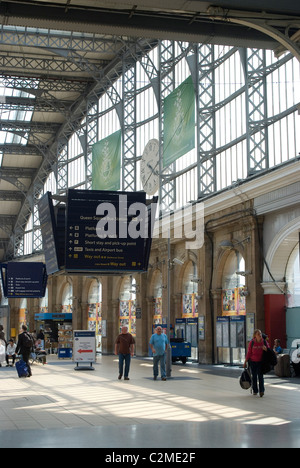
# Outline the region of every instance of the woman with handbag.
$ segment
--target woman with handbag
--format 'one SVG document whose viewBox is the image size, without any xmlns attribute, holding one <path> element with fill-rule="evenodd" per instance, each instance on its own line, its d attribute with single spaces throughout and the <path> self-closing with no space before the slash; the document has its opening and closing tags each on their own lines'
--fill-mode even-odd
<svg viewBox="0 0 300 468">
<path fill-rule="evenodd" d="M 269 346 L 267 342 L 263 338 L 261 330 L 257 329 L 253 333 L 253 338 L 249 344 L 248 350 L 244 366 L 246 369 L 248 361 L 249 363 L 252 375 L 252 382 L 253 394 L 256 395 L 258 394 L 258 388 L 257 381 L 258 379 L 260 397 L 263 397 L 265 392 L 264 383 L 264 378 L 262 366 L 263 358 L 263 353 L 267 350 Z"/>
</svg>

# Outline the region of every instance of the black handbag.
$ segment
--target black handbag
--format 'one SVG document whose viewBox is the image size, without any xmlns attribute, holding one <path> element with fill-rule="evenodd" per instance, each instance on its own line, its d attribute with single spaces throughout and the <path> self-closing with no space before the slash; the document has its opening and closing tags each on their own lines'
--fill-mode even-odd
<svg viewBox="0 0 300 468">
<path fill-rule="evenodd" d="M 242 373 L 239 382 L 242 389 L 247 390 L 251 388 L 252 384 L 252 379 L 250 371 L 247 367 Z"/>
</svg>

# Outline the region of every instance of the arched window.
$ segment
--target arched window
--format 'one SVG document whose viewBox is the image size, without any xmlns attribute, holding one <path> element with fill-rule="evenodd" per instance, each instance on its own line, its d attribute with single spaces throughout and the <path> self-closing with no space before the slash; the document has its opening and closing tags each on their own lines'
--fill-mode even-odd
<svg viewBox="0 0 300 468">
<path fill-rule="evenodd" d="M 162 274 L 160 270 L 157 270 L 154 274 L 153 295 L 154 306 L 154 310 L 153 325 L 162 324 Z"/>
<path fill-rule="evenodd" d="M 40 299 L 39 308 L 39 312 L 42 313 L 47 313 L 48 311 L 48 287 L 47 287 L 45 292 L 45 296 L 44 297 Z"/>
<path fill-rule="evenodd" d="M 64 288 L 62 296 L 62 312 L 67 313 L 72 313 L 73 297 L 73 289 L 71 284 L 69 283 L 67 283 Z"/>
<path fill-rule="evenodd" d="M 94 279 L 91 284 L 89 288 L 88 299 L 88 306 L 87 304 L 88 312 L 88 329 L 96 332 L 97 348 L 101 350 L 102 323 L 102 285 L 100 281 L 96 279 Z"/>
<path fill-rule="evenodd" d="M 27 300 L 28 299 L 24 298 L 22 299 L 21 299 L 19 311 L 19 330 L 21 331 L 22 324 L 23 325 L 29 326 L 29 324 L 27 320 L 28 315 L 27 304 Z"/>
<path fill-rule="evenodd" d="M 128 326 L 128 331 L 134 336 L 136 336 L 136 293 L 137 287 L 135 278 L 129 277 L 125 277 L 122 282 L 120 293 L 120 305 L 119 309 L 120 329 L 124 326 Z"/>
<path fill-rule="evenodd" d="M 198 301 L 197 297 L 198 289 L 197 268 L 196 264 L 191 260 L 186 267 L 184 272 L 183 281 L 183 289 L 182 314 L 182 318 L 191 318 L 198 317 Z"/>
<path fill-rule="evenodd" d="M 239 251 L 233 250 L 229 255 L 226 262 L 223 273 L 222 286 L 222 315 L 228 316 L 241 315 L 245 315 L 246 313 L 244 289 L 245 291 L 245 277 L 240 273 L 245 271 L 245 261 Z"/>
</svg>

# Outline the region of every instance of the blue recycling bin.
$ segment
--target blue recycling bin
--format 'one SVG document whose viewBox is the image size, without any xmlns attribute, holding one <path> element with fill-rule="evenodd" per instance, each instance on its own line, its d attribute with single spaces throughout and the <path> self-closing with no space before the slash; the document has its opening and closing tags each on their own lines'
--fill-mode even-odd
<svg viewBox="0 0 300 468">
<path fill-rule="evenodd" d="M 72 358 L 72 348 L 59 348 L 58 351 L 58 358 L 61 359 L 67 358 L 70 359 Z"/>
</svg>

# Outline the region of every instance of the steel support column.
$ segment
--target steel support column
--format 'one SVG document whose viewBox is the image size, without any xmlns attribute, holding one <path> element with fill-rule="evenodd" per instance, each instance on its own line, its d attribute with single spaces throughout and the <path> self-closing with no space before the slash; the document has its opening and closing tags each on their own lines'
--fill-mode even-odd
<svg viewBox="0 0 300 468">
<path fill-rule="evenodd" d="M 198 97 L 199 103 L 197 120 L 198 124 L 199 152 L 200 165 L 199 166 L 199 186 L 198 190 L 199 196 L 208 195 L 214 193 L 216 189 L 215 160 L 215 156 L 207 157 L 207 154 L 211 153 L 215 150 L 216 146 L 215 119 L 215 71 L 212 65 L 215 59 L 214 54 L 214 45 L 200 45 L 198 48 Z"/>
<path fill-rule="evenodd" d="M 161 148 L 163 148 L 164 138 L 163 122 L 164 110 L 164 100 L 175 88 L 175 67 L 174 63 L 175 55 L 174 41 L 161 41 L 159 47 L 159 51 L 160 63 L 159 67 L 160 71 L 160 94 L 161 98 L 160 101 L 159 118 L 160 136 Z M 174 210 L 176 206 L 176 183 L 174 179 L 169 182 L 164 182 L 164 176 L 171 176 L 175 171 L 175 163 L 163 170 L 162 156 L 160 159 L 160 172 L 161 176 L 160 193 L 160 206 L 161 214 L 164 214 Z M 160 153 L 163 154 L 163 149 Z"/>
<path fill-rule="evenodd" d="M 244 58 L 243 62 L 245 73 L 246 92 L 245 96 L 246 104 L 247 145 L 247 153 L 248 177 L 260 171 L 268 168 L 268 134 L 267 126 L 261 124 L 267 121 L 266 84 L 266 76 L 263 72 L 266 68 L 265 51 L 258 49 L 248 49 L 243 51 L 242 55 Z"/>
</svg>

